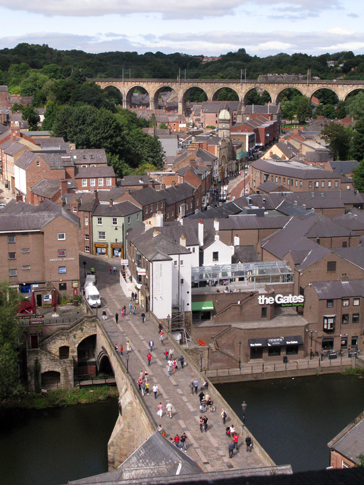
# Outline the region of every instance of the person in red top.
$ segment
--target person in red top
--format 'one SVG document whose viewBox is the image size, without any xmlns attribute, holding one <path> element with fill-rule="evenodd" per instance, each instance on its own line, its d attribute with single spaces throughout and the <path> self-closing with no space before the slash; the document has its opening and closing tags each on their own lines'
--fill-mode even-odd
<svg viewBox="0 0 364 485">
<path fill-rule="evenodd" d="M 233 439 L 235 447 L 236 450 L 239 451 L 239 448 L 238 443 L 239 437 L 237 433 L 235 433 L 233 437 Z"/>
<path fill-rule="evenodd" d="M 174 438 L 174 442 L 177 448 L 179 448 L 180 438 L 178 434 L 176 434 L 176 436 Z"/>
<path fill-rule="evenodd" d="M 120 354 L 123 355 L 123 346 L 124 345 L 120 344 Z"/>
<path fill-rule="evenodd" d="M 167 362 L 168 358 L 168 350 L 166 349 L 164 353 L 165 359 Z"/>
<path fill-rule="evenodd" d="M 149 352 L 147 355 L 148 365 L 149 367 L 150 365 L 152 356 Z"/>
</svg>

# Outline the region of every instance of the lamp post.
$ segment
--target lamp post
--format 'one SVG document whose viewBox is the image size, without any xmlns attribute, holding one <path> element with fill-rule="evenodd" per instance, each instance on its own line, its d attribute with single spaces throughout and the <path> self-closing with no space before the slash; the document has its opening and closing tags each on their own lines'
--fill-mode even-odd
<svg viewBox="0 0 364 485">
<path fill-rule="evenodd" d="M 239 341 L 239 368 L 241 371 L 241 347 L 242 343 L 243 342 Z"/>
<path fill-rule="evenodd" d="M 168 314 L 167 317 L 167 324 L 168 332 L 171 332 L 170 323 L 170 314 Z"/>
<path fill-rule="evenodd" d="M 310 355 L 310 360 L 312 359 L 313 355 L 312 342 L 313 344 L 313 334 L 318 332 L 316 330 L 314 331 L 315 330 L 306 329 L 306 331 L 310 333 L 311 342 Z"/>
<path fill-rule="evenodd" d="M 200 355 L 200 372 L 202 372 L 202 367 L 203 357 L 203 353 L 200 349 L 199 353 Z"/>
<path fill-rule="evenodd" d="M 245 423 L 245 417 L 246 413 L 247 405 L 245 401 L 243 401 L 242 405 L 241 403 L 243 414 L 242 421 L 244 425 Z"/>
<path fill-rule="evenodd" d="M 127 369 L 127 374 L 129 374 L 128 367 L 129 358 L 129 354 L 127 351 L 126 355 Z"/>
<path fill-rule="evenodd" d="M 84 278 L 86 278 L 86 262 L 84 259 L 83 263 L 84 271 Z"/>
</svg>

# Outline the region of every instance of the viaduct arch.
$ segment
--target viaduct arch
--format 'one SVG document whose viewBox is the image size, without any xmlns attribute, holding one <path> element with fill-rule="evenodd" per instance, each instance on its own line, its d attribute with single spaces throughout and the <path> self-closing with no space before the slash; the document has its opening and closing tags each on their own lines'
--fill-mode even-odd
<svg viewBox="0 0 364 485">
<path fill-rule="evenodd" d="M 113 86 L 119 90 L 122 94 L 123 100 L 123 109 L 130 106 L 131 95 L 135 88 L 140 87 L 144 89 L 148 93 L 150 101 L 150 109 L 154 109 L 157 105 L 158 95 L 164 88 L 170 88 L 176 92 L 178 99 L 178 114 L 183 114 L 185 110 L 186 98 L 188 91 L 192 88 L 200 88 L 205 92 L 209 101 L 216 100 L 219 91 L 225 88 L 230 88 L 236 92 L 240 101 L 245 102 L 247 94 L 253 89 L 259 88 L 265 90 L 269 93 L 273 104 L 277 104 L 280 94 L 286 89 L 295 88 L 310 99 L 314 93 L 320 89 L 328 89 L 334 92 L 338 97 L 338 99 L 344 101 L 350 93 L 358 89 L 364 89 L 364 81 L 329 81 L 325 80 L 305 81 L 264 81 L 248 80 L 244 81 L 236 80 L 212 80 L 204 79 L 198 80 L 180 79 L 110 79 L 90 78 L 89 81 L 93 81 L 103 89 Z"/>
</svg>

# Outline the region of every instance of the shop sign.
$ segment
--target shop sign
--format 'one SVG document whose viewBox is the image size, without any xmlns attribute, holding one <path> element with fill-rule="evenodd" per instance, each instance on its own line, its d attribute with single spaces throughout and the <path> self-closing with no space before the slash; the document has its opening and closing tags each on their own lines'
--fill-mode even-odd
<svg viewBox="0 0 364 485">
<path fill-rule="evenodd" d="M 137 268 L 137 271 L 138 275 L 146 275 L 146 269 L 144 268 Z"/>
<path fill-rule="evenodd" d="M 44 299 L 43 297 L 44 302 L 50 302 L 52 299 L 52 295 L 48 294 L 49 295 L 44 295 Z"/>
<path fill-rule="evenodd" d="M 269 297 L 262 295 L 258 295 L 258 303 L 261 305 L 267 305 L 280 304 L 284 307 L 293 306 L 302 306 L 304 302 L 304 295 L 289 295 L 285 296 L 278 294 L 274 297 Z"/>
<path fill-rule="evenodd" d="M 128 260 L 126 259 L 121 259 L 120 261 L 121 265 L 128 265 Z"/>
<path fill-rule="evenodd" d="M 75 280 L 72 282 L 72 287 L 74 288 L 78 288 L 79 286 L 79 281 Z"/>
</svg>

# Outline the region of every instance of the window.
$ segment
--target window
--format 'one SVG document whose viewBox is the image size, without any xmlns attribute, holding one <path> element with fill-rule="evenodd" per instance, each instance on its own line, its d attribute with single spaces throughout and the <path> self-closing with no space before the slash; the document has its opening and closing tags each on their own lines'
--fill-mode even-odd
<svg viewBox="0 0 364 485">
<path fill-rule="evenodd" d="M 342 306 L 344 307 L 348 307 L 350 304 L 350 300 L 348 299 L 343 299 L 342 302 Z"/>
<path fill-rule="evenodd" d="M 327 304 L 326 307 L 329 308 L 333 308 L 333 300 L 327 300 Z"/>
<path fill-rule="evenodd" d="M 148 212 L 148 207 L 145 207 L 145 214 L 149 213 Z"/>
<path fill-rule="evenodd" d="M 85 234 L 84 238 L 85 240 L 89 240 L 89 234 Z"/>
<path fill-rule="evenodd" d="M 334 330 L 335 326 L 335 316 L 324 316 L 323 327 L 324 330 L 329 331 Z"/>
<path fill-rule="evenodd" d="M 21 253 L 25 254 L 30 253 L 30 249 L 28 248 L 23 248 L 21 251 Z"/>
<path fill-rule="evenodd" d="M 131 216 L 128 216 L 127 220 L 128 224 L 131 224 Z"/>
<path fill-rule="evenodd" d="M 82 179 L 82 187 L 87 187 L 87 179 Z"/>
<path fill-rule="evenodd" d="M 347 314 L 343 314 L 342 317 L 342 324 L 348 324 L 349 322 L 349 315 Z"/>
<path fill-rule="evenodd" d="M 163 202 L 161 202 L 161 210 L 163 207 Z"/>
<path fill-rule="evenodd" d="M 182 267 L 183 263 L 183 260 L 180 260 L 180 264 Z"/>
<path fill-rule="evenodd" d="M 325 350 L 332 350 L 334 345 L 334 339 L 332 338 L 323 338 L 322 341 L 322 349 Z"/>
<path fill-rule="evenodd" d="M 12 244 L 16 242 L 16 240 L 15 236 L 8 236 L 8 244 Z"/>
<path fill-rule="evenodd" d="M 72 208 L 72 212 L 75 213 L 77 212 L 77 206 L 73 206 Z"/>
<path fill-rule="evenodd" d="M 103 186 L 104 184 L 104 179 L 103 178 L 99 178 L 98 181 L 98 186 Z"/>
<path fill-rule="evenodd" d="M 356 313 L 352 315 L 352 321 L 353 325 L 355 323 L 359 323 L 359 313 Z"/>
<path fill-rule="evenodd" d="M 262 307 L 261 310 L 261 318 L 267 318 L 267 307 Z"/>
<path fill-rule="evenodd" d="M 97 223 L 98 225 L 102 225 L 103 223 L 102 217 L 98 217 L 97 219 Z"/>
<path fill-rule="evenodd" d="M 66 250 L 60 249 L 62 250 L 58 250 L 58 257 L 65 257 L 66 255 Z"/>
<path fill-rule="evenodd" d="M 352 337 L 351 342 L 351 346 L 356 346 L 358 342 L 358 337 L 354 337 L 356 336 Z"/>
<path fill-rule="evenodd" d="M 62 291 L 67 290 L 67 283 L 62 283 L 64 282 L 60 283 L 59 284 L 59 290 Z"/>
<path fill-rule="evenodd" d="M 116 218 L 112 218 L 112 225 L 116 226 L 118 223 L 118 219 Z"/>
<path fill-rule="evenodd" d="M 281 347 L 279 346 L 270 346 L 272 347 L 268 347 L 268 356 L 280 356 L 281 354 Z"/>
<path fill-rule="evenodd" d="M 360 299 L 358 298 L 354 298 L 353 301 L 353 306 L 359 306 L 360 304 Z"/>
<path fill-rule="evenodd" d="M 347 349 L 348 339 L 347 337 L 341 337 L 341 349 Z"/>
<path fill-rule="evenodd" d="M 296 179 L 295 184 L 295 186 L 298 187 L 298 181 Z"/>
<path fill-rule="evenodd" d="M 174 209 L 172 209 L 171 213 L 171 217 L 174 217 Z M 181 214 L 182 210 L 182 206 L 179 207 L 179 211 Z"/>
<path fill-rule="evenodd" d="M 59 274 L 65 274 L 66 272 L 66 266 L 59 266 Z"/>
<path fill-rule="evenodd" d="M 8 259 L 11 260 L 15 260 L 16 258 L 16 252 L 9 252 L 8 255 Z"/>
<path fill-rule="evenodd" d="M 331 188 L 332 184 L 332 181 L 328 181 L 328 188 Z"/>
<path fill-rule="evenodd" d="M 335 181 L 335 188 L 338 188 L 339 186 L 339 181 Z"/>
<path fill-rule="evenodd" d="M 85 252 L 90 252 L 90 247 L 89 246 L 85 246 Z"/>
<path fill-rule="evenodd" d="M 325 182 L 323 181 L 321 181 L 321 187 L 324 188 L 325 186 Z"/>
<path fill-rule="evenodd" d="M 106 180 L 106 184 L 107 186 L 111 186 L 112 184 L 112 179 L 111 178 L 107 178 Z"/>
<path fill-rule="evenodd" d="M 169 213 L 168 211 L 166 215 L 167 219 L 169 219 Z"/>
<path fill-rule="evenodd" d="M 199 199 L 196 199 L 196 207 L 200 206 L 199 205 Z"/>
<path fill-rule="evenodd" d="M 308 187 L 311 188 L 312 188 L 312 181 L 309 181 L 308 183 Z"/>
<path fill-rule="evenodd" d="M 217 252 L 213 252 L 213 261 L 215 262 L 219 261 L 219 253 Z"/>
<path fill-rule="evenodd" d="M 192 201 L 190 204 L 190 209 L 192 209 L 193 205 Z"/>
<path fill-rule="evenodd" d="M 315 188 L 319 188 L 319 182 L 317 181 L 315 181 Z"/>
<path fill-rule="evenodd" d="M 156 203 L 156 210 L 158 210 L 158 203 Z"/>
<path fill-rule="evenodd" d="M 12 277 L 17 276 L 17 270 L 15 269 L 10 269 L 9 272 L 9 277 Z"/>
<path fill-rule="evenodd" d="M 301 180 L 300 182 L 300 188 L 304 187 L 303 186 L 303 184 Z"/>
<path fill-rule="evenodd" d="M 328 261 L 327 264 L 327 271 L 330 272 L 335 272 L 336 270 L 336 261 Z"/>
<path fill-rule="evenodd" d="M 38 159 L 36 162 L 36 166 L 39 167 L 40 166 L 40 162 Z"/>
<path fill-rule="evenodd" d="M 136 220 L 139 221 L 139 213 L 137 213 Z"/>
<path fill-rule="evenodd" d="M 85 217 L 84 222 L 85 226 L 88 226 L 89 222 L 88 217 Z"/>
<path fill-rule="evenodd" d="M 104 231 L 100 232 L 98 232 L 98 239 L 100 240 L 104 240 L 106 239 L 106 235 Z"/>
<path fill-rule="evenodd" d="M 275 179 L 275 183 L 279 182 L 278 181 L 278 177 L 276 175 Z"/>
<path fill-rule="evenodd" d="M 174 265 L 177 266 L 177 261 L 174 261 Z"/>
<path fill-rule="evenodd" d="M 22 270 L 30 270 L 30 265 L 24 265 L 23 267 L 22 265 Z"/>
<path fill-rule="evenodd" d="M 66 237 L 65 233 L 58 233 L 58 240 L 65 240 L 66 238 Z"/>
<path fill-rule="evenodd" d="M 96 185 L 96 180 L 94 179 L 90 179 L 90 186 L 93 187 Z"/>
<path fill-rule="evenodd" d="M 283 184 L 285 184 L 285 177 L 283 177 Z"/>
<path fill-rule="evenodd" d="M 181 279 L 180 281 L 182 286 L 184 283 L 184 279 Z"/>
</svg>

